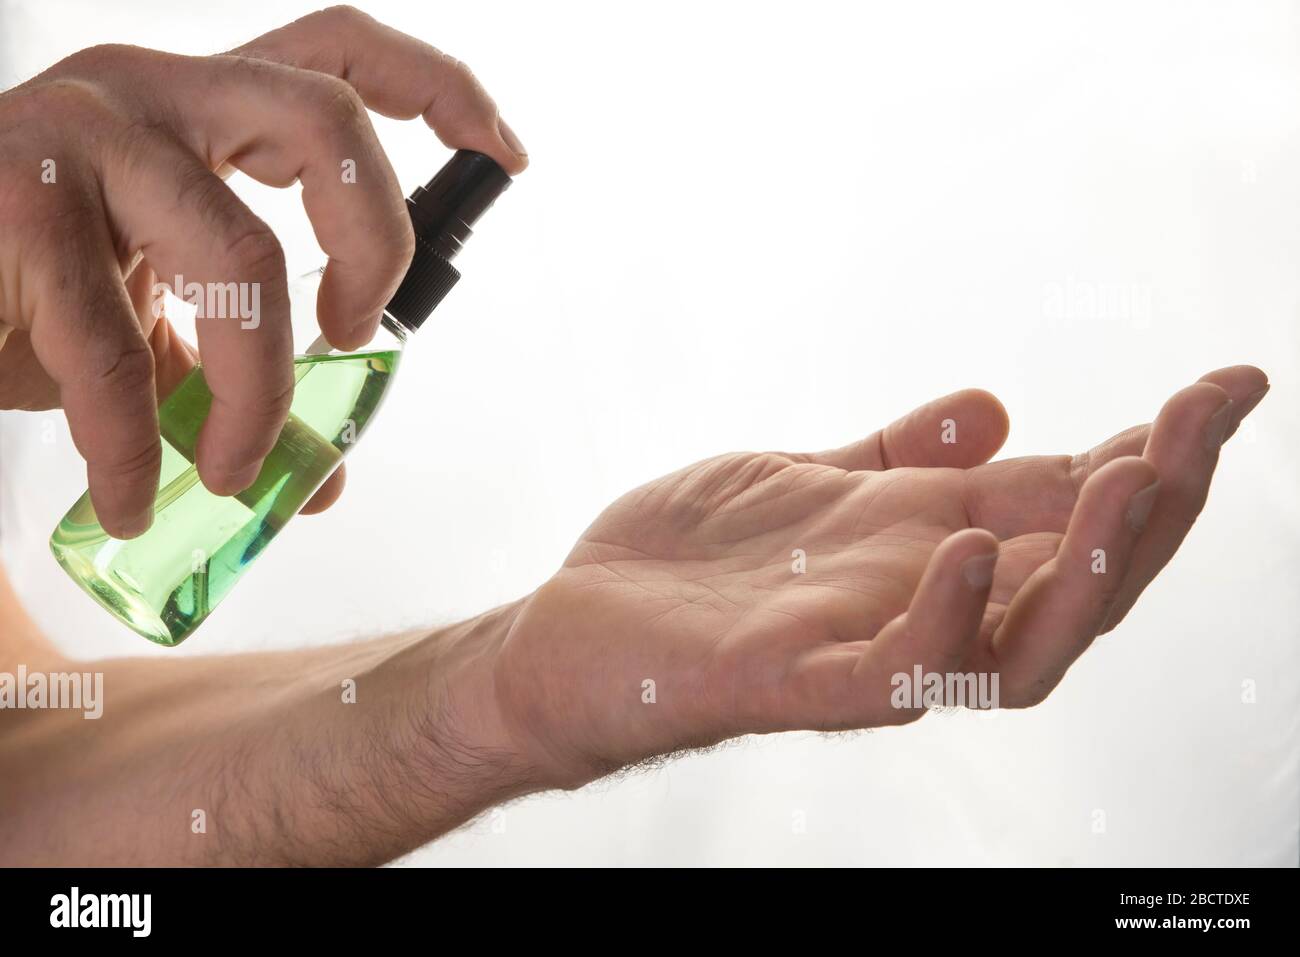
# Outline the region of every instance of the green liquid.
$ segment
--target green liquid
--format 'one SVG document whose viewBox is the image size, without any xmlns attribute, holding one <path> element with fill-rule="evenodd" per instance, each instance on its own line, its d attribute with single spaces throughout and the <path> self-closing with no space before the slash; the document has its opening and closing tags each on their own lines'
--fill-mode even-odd
<svg viewBox="0 0 1300 957">
<path fill-rule="evenodd" d="M 376 411 L 398 364 L 399 351 L 386 350 L 339 355 L 300 356 L 295 359 L 295 389 L 289 419 L 253 486 L 234 497 L 215 496 L 202 485 L 193 464 L 197 436 L 212 401 L 201 367 L 194 369 L 159 408 L 163 454 L 154 523 L 145 534 L 129 541 L 111 539 L 98 523 L 88 494 L 82 496 L 58 525 L 50 541 L 53 554 L 74 581 L 129 628 L 158 643 L 174 647 L 194 632 L 237 582 L 268 543 L 336 469 L 344 453 L 356 442 Z"/>
</svg>

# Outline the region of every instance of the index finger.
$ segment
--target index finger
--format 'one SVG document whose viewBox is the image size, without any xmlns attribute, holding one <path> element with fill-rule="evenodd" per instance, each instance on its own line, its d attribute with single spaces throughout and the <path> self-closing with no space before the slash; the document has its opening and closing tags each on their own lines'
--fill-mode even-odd
<svg viewBox="0 0 1300 957">
<path fill-rule="evenodd" d="M 244 56 L 271 60 L 327 74 L 348 81 L 371 110 L 392 118 L 407 119 L 422 116 L 444 144 L 453 149 L 471 149 L 488 155 L 514 176 L 529 165 L 526 150 L 499 113 L 494 101 L 465 64 L 422 41 L 387 26 L 353 7 L 339 6 L 316 12 L 249 42 L 230 52 Z"/>
</svg>

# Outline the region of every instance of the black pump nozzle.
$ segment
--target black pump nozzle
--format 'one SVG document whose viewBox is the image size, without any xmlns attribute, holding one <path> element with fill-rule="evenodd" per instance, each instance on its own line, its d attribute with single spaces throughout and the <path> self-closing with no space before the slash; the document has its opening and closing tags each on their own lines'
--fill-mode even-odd
<svg viewBox="0 0 1300 957">
<path fill-rule="evenodd" d="M 416 239 L 416 251 L 404 279 L 385 310 L 411 331 L 418 329 L 459 279 L 461 274 L 450 263 L 472 233 L 472 226 L 512 181 L 502 168 L 487 155 L 460 149 L 425 186 L 417 188 L 406 200 Z"/>
</svg>

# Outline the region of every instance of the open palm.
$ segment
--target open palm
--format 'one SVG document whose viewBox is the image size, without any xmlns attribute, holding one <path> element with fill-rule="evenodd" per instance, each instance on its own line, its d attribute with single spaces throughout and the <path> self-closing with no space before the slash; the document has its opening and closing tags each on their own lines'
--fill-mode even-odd
<svg viewBox="0 0 1300 957">
<path fill-rule="evenodd" d="M 1007 414 L 992 395 L 971 389 L 931 402 L 867 439 L 842 449 L 812 454 L 742 453 L 706 460 L 633 491 L 609 507 L 585 533 L 558 574 L 527 602 L 498 659 L 497 686 L 504 715 L 548 774 L 573 785 L 637 760 L 750 732 L 871 727 L 913 720 L 926 711 L 891 699 L 897 674 L 997 674 L 1000 706 L 1021 707 L 1041 701 L 1097 635 L 1115 626 L 1176 550 L 1204 503 L 1221 444 L 1263 396 L 1267 378 L 1251 366 L 1214 372 L 1170 398 L 1153 424 L 1128 430 L 1084 454 L 988 461 L 1007 437 Z"/>
</svg>

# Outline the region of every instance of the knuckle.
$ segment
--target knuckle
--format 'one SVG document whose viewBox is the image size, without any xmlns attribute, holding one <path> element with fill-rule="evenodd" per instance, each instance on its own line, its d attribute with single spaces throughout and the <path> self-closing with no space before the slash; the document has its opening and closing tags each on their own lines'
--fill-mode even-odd
<svg viewBox="0 0 1300 957">
<path fill-rule="evenodd" d="M 129 480 L 136 477 L 147 478 L 154 482 L 161 463 L 161 444 L 153 434 L 143 435 L 137 442 L 115 445 L 109 457 L 94 462 L 95 468 L 114 477 Z"/>
<path fill-rule="evenodd" d="M 372 18 L 356 7 L 346 4 L 339 4 L 325 8 L 312 15 L 312 18 L 324 23 L 337 27 L 347 28 L 370 22 Z"/>
<path fill-rule="evenodd" d="M 220 178 L 212 173 L 200 163 L 185 164 L 177 171 L 176 188 L 180 204 L 193 210 L 199 222 L 213 235 L 237 237 L 256 229 L 256 223 L 250 222 L 247 211 Z"/>
<path fill-rule="evenodd" d="M 211 56 L 207 61 L 211 65 L 214 84 L 224 93 L 232 94 L 237 97 L 246 95 L 249 88 L 270 89 L 284 88 L 284 76 L 290 71 L 284 64 L 243 53 L 233 52 Z"/>
<path fill-rule="evenodd" d="M 97 77 L 129 67 L 130 62 L 146 52 L 141 48 L 119 43 L 105 43 L 95 45 L 76 51 L 54 65 L 48 72 L 52 74 L 89 76 Z"/>
<path fill-rule="evenodd" d="M 1089 450 L 1073 456 L 1059 456 L 1055 458 L 1067 473 L 1073 486 L 1075 498 L 1081 493 L 1083 486 L 1093 469 L 1092 462 L 1092 452 Z"/>
<path fill-rule="evenodd" d="M 291 379 L 284 383 L 278 384 L 267 383 L 267 388 L 263 389 L 257 397 L 257 405 L 264 410 L 265 417 L 278 420 L 283 417 L 288 411 L 291 405 L 294 392 L 294 385 Z"/>
<path fill-rule="evenodd" d="M 260 82 L 268 80 L 281 70 L 282 66 L 273 61 L 240 53 L 229 53 L 215 55 L 211 60 L 216 66 L 218 78 L 233 79 L 241 81 Z"/>
<path fill-rule="evenodd" d="M 291 405 L 294 391 L 293 383 L 291 379 L 286 382 L 267 380 L 262 381 L 257 389 L 245 399 L 243 413 L 256 424 L 281 424 L 286 417 Z"/>
<path fill-rule="evenodd" d="M 467 63 L 443 51 L 437 51 L 440 71 L 444 77 L 444 81 L 453 86 L 458 87 L 463 91 L 472 91 L 477 92 L 479 86 L 477 78 Z"/>
<path fill-rule="evenodd" d="M 107 96 L 95 84 L 75 77 L 56 74 L 43 79 L 14 96 L 11 107 L 13 119 L 19 122 L 30 120 L 47 125 L 52 117 L 57 117 L 62 124 L 95 127 L 113 112 Z"/>
<path fill-rule="evenodd" d="M 332 76 L 320 75 L 316 83 L 317 94 L 320 98 L 320 115 L 327 124 L 329 129 L 352 129 L 364 121 L 366 109 L 362 98 L 353 86 L 344 80 Z"/>
<path fill-rule="evenodd" d="M 452 83 L 459 90 L 460 94 L 480 117 L 489 117 L 494 120 L 496 112 L 496 105 L 471 68 L 464 61 L 452 59 Z"/>
<path fill-rule="evenodd" d="M 281 85 L 287 98 L 297 103 L 304 133 L 316 143 L 348 149 L 355 148 L 351 145 L 368 133 L 369 121 L 363 99 L 352 85 L 339 77 L 321 73 L 302 73 L 283 78 Z"/>
<path fill-rule="evenodd" d="M 119 396 L 153 395 L 154 356 L 142 338 L 138 343 L 106 356 L 98 365 L 91 368 L 90 377 L 98 391 L 106 391 Z"/>
<path fill-rule="evenodd" d="M 412 223 L 409 215 L 403 206 L 399 215 L 394 216 L 390 243 L 396 257 L 400 257 L 403 275 L 415 255 L 416 241 Z"/>
<path fill-rule="evenodd" d="M 452 57 L 448 57 L 450 70 L 453 76 L 461 82 L 467 85 L 477 85 L 477 79 L 471 68 L 465 61 Z"/>
<path fill-rule="evenodd" d="M 433 93 L 426 111 L 426 116 L 438 115 L 439 120 L 438 129 L 439 135 L 473 132 L 484 125 L 497 122 L 497 108 L 495 103 L 467 64 L 440 50 L 434 49 L 435 60 L 432 69 Z"/>
<path fill-rule="evenodd" d="M 286 262 L 282 246 L 270 228 L 259 220 L 241 229 L 234 229 L 223 245 L 222 254 L 238 275 L 246 275 L 270 279 L 277 279 L 285 274 Z"/>
<path fill-rule="evenodd" d="M 231 434 L 230 423 L 237 423 L 237 437 L 234 444 L 257 456 L 265 456 L 275 444 L 288 417 L 293 395 L 293 382 L 291 377 L 282 382 L 278 376 L 259 379 L 255 384 L 246 384 L 238 390 L 221 386 L 212 381 L 213 403 L 209 420 L 219 417 L 225 424 L 224 433 Z"/>
</svg>

